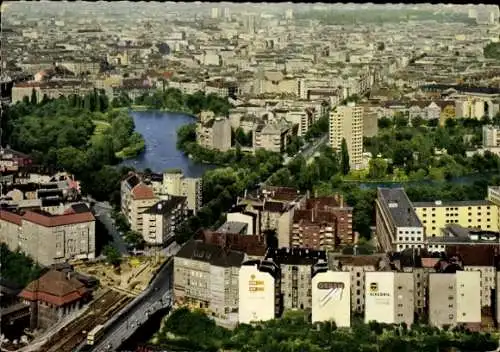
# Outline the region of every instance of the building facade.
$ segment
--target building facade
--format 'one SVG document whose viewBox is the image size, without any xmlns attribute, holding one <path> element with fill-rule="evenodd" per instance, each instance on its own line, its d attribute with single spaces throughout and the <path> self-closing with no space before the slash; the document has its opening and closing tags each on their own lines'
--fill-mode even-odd
<svg viewBox="0 0 500 352">
<path fill-rule="evenodd" d="M 345 106 L 339 106 L 330 113 L 329 142 L 331 147 L 335 150 L 340 151 L 341 149 L 342 140 L 345 139 L 349 155 L 351 169 L 358 169 L 362 167 L 363 155 L 363 116 L 364 110 L 362 106 L 357 106 L 353 103 L 350 103 Z"/>
<path fill-rule="evenodd" d="M 442 229 L 448 224 L 456 224 L 468 228 L 478 228 L 491 231 L 498 231 L 498 210 L 495 204 L 487 200 L 456 201 L 450 202 L 445 202 L 438 200 L 434 202 L 414 202 L 413 206 L 417 215 L 424 227 L 426 236 L 430 238 L 440 236 L 442 236 Z"/>
<path fill-rule="evenodd" d="M 367 272 L 365 275 L 366 286 L 365 293 L 365 323 L 372 321 L 389 324 L 398 324 L 405 323 L 410 327 L 414 320 L 414 287 L 413 274 L 409 273 L 389 272 Z"/>
<path fill-rule="evenodd" d="M 377 192 L 376 207 L 376 237 L 379 247 L 385 251 L 401 251 L 407 248 L 425 248 L 424 228 L 414 209 L 412 204 L 403 188 L 379 188 Z"/>
<path fill-rule="evenodd" d="M 186 219 L 187 211 L 187 202 L 185 197 L 179 197 L 173 196 L 166 200 L 161 200 L 151 207 L 142 213 L 143 219 L 143 228 L 142 235 L 146 243 L 152 245 L 160 245 L 165 243 L 174 236 L 175 229 Z"/>
<path fill-rule="evenodd" d="M 350 317 L 351 313 L 350 273 L 346 272 L 339 272 L 328 270 L 324 270 L 313 273 L 312 282 L 312 322 L 334 321 L 337 327 L 350 327 L 351 321 Z"/>
<path fill-rule="evenodd" d="M 174 305 L 205 310 L 209 316 L 236 323 L 238 313 L 238 297 L 239 273 L 241 265 L 245 258 L 245 253 L 225 249 L 216 245 L 204 243 L 200 241 L 192 240 L 183 246 L 174 258 Z"/>
<path fill-rule="evenodd" d="M 164 172 L 161 190 L 162 194 L 186 197 L 187 201 L 187 209 L 195 215 L 202 205 L 202 182 L 201 178 L 194 178 L 186 177 L 180 172 Z"/>
<path fill-rule="evenodd" d="M 4 210 L 0 210 L 0 241 L 6 244 L 13 251 L 18 249 L 30 256 L 36 261 L 43 265 L 49 265 L 73 259 L 95 259 L 95 219 L 87 206 L 83 204 L 79 207 L 73 206 L 65 214 L 55 215 L 41 211 L 27 211 L 23 213 L 17 213 Z"/>
<path fill-rule="evenodd" d="M 253 322 L 265 321 L 274 319 L 280 315 L 280 269 L 276 264 L 270 261 L 252 260 L 243 263 L 239 272 L 239 307 L 238 311 L 239 315 L 238 319 L 239 323 L 249 324 Z"/>
<path fill-rule="evenodd" d="M 454 326 L 458 324 L 468 324 L 477 325 L 481 323 L 481 313 L 480 272 L 476 271 L 456 271 L 456 273 L 431 273 L 429 276 L 429 323 L 434 326 L 440 327 L 447 326 Z"/>
</svg>

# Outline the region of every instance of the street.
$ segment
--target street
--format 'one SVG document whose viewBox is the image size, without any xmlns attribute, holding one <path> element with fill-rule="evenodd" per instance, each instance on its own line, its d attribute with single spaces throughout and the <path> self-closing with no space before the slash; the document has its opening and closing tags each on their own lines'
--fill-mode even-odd
<svg viewBox="0 0 500 352">
<path fill-rule="evenodd" d="M 93 209 L 95 213 L 96 218 L 105 226 L 108 232 L 113 238 L 113 245 L 123 256 L 128 255 L 128 252 L 126 244 L 118 231 L 114 225 L 114 221 L 111 216 L 112 208 L 109 204 L 102 202 L 95 202 Z"/>
<path fill-rule="evenodd" d="M 172 297 L 171 286 L 173 267 L 173 260 L 169 260 L 169 262 L 163 266 L 151 283 L 151 284 L 138 303 L 132 307 L 129 311 L 120 316 L 112 323 L 111 327 L 104 337 L 92 350 L 93 352 L 116 351 L 125 340 L 130 337 L 137 328 L 148 320 L 150 315 L 154 313 L 159 309 L 167 307 L 171 305 L 170 301 Z"/>
</svg>

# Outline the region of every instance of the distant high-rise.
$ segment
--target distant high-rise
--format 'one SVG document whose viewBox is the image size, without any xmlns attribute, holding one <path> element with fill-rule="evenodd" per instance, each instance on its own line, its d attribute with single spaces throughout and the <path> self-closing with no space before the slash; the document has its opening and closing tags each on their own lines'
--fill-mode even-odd
<svg viewBox="0 0 500 352">
<path fill-rule="evenodd" d="M 293 17 L 294 13 L 293 15 L 293 9 L 287 9 L 285 13 L 285 19 L 290 20 L 292 20 L 294 16 Z"/>
<path fill-rule="evenodd" d="M 231 14 L 230 9 L 226 7 L 227 8 L 224 8 L 223 12 L 223 16 L 225 19 L 229 19 L 231 18 Z"/>
<path fill-rule="evenodd" d="M 256 18 L 255 14 L 249 13 L 247 14 L 245 14 L 244 21 L 243 25 L 246 32 L 252 34 L 256 32 Z"/>
<path fill-rule="evenodd" d="M 213 19 L 217 19 L 219 16 L 219 8 L 212 8 L 211 11 L 211 18 Z"/>
<path fill-rule="evenodd" d="M 352 169 L 360 169 L 362 164 L 363 142 L 363 114 L 364 110 L 362 106 L 357 106 L 353 103 L 348 103 L 347 105 L 339 106 L 334 110 L 330 114 L 329 139 L 330 146 L 337 151 L 341 150 L 342 139 L 346 140 L 349 155 L 350 165 Z"/>
</svg>

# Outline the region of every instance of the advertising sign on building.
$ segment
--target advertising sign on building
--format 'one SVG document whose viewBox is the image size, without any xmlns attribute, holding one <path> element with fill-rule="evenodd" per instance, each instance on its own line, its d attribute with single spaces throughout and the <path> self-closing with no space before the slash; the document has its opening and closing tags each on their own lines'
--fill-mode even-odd
<svg viewBox="0 0 500 352">
<path fill-rule="evenodd" d="M 312 279 L 312 322 L 333 321 L 340 327 L 350 327 L 350 272 L 345 272 L 328 271 L 315 274 Z"/>
</svg>

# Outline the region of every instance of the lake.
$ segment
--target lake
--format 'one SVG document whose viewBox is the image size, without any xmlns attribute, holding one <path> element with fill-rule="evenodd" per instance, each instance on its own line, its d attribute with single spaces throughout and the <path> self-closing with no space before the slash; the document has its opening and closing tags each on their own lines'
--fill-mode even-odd
<svg viewBox="0 0 500 352">
<path fill-rule="evenodd" d="M 205 171 L 215 167 L 212 165 L 198 164 L 194 162 L 177 149 L 176 145 L 177 139 L 177 130 L 182 126 L 194 122 L 194 117 L 186 114 L 160 111 L 130 111 L 135 123 L 135 130 L 143 136 L 145 141 L 146 147 L 144 152 L 135 158 L 124 161 L 122 164 L 142 170 L 148 168 L 157 173 L 163 172 L 167 169 L 176 168 L 183 170 L 184 175 L 191 177 L 201 177 Z"/>
</svg>

